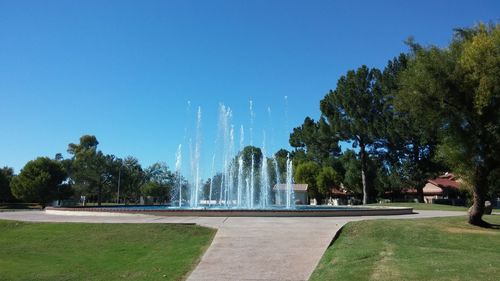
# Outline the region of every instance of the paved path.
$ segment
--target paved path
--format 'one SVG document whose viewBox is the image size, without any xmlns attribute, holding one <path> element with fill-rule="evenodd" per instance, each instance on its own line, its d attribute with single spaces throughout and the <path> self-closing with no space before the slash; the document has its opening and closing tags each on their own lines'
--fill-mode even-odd
<svg viewBox="0 0 500 281">
<path fill-rule="evenodd" d="M 98 223 L 193 223 L 218 229 L 214 240 L 198 265 L 187 279 L 192 281 L 205 280 L 232 280 L 308 280 L 329 244 L 340 228 L 347 222 L 370 219 L 394 219 L 436 217 L 465 215 L 465 212 L 440 211 L 418 211 L 418 214 L 395 216 L 346 217 L 300 217 L 294 218 L 282 217 L 278 218 L 260 217 L 160 217 L 154 216 L 121 214 L 115 215 L 103 214 L 90 216 L 84 213 L 76 216 L 48 214 L 41 211 L 19 211 L 17 212 L 0 212 L 0 219 L 42 222 L 75 222 Z"/>
</svg>

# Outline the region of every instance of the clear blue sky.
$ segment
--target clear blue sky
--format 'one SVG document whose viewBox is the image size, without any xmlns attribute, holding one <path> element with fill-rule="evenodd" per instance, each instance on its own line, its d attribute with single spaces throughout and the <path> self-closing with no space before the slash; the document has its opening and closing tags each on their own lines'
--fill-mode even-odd
<svg viewBox="0 0 500 281">
<path fill-rule="evenodd" d="M 65 153 L 68 143 L 77 141 L 82 134 L 96 134 L 103 152 L 123 157 L 130 155 L 137 157 L 144 167 L 161 160 L 174 167 L 177 144 L 182 143 L 187 147 L 185 131 L 194 131 L 194 113 L 198 105 L 202 107 L 203 163 L 211 163 L 217 125 L 217 109 L 221 102 L 233 109 L 235 127 L 250 125 L 249 100 L 253 100 L 255 111 L 254 144 L 262 144 L 262 131 L 266 129 L 268 151 L 273 152 L 281 147 L 288 148 L 288 135 L 293 127 L 300 125 L 306 116 L 319 117 L 319 100 L 334 87 L 340 75 L 363 64 L 373 67 L 383 67 L 389 59 L 407 50 L 403 40 L 413 35 L 419 43 L 445 46 L 450 40 L 453 28 L 473 25 L 480 21 L 499 21 L 500 1 L 277 1 L 267 0 L 245 1 L 165 1 L 45 1 L 0 0 L 0 166 L 12 166 L 18 172 L 26 162 L 39 156 L 53 156 L 58 152 Z M 201 166 L 206 177 L 209 164 Z M 191 101 L 191 114 L 187 113 L 187 102 Z M 266 111 L 271 108 L 271 123 Z M 288 95 L 288 107 L 283 97 Z"/>
</svg>

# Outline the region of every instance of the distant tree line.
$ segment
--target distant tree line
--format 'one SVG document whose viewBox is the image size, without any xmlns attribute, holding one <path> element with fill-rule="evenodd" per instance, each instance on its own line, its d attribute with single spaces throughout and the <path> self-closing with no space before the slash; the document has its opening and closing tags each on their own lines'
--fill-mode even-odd
<svg viewBox="0 0 500 281">
<path fill-rule="evenodd" d="M 123 203 L 138 203 L 141 196 L 150 199 L 152 203 L 169 201 L 173 187 L 179 182 L 179 176 L 170 170 L 165 163 L 155 163 L 144 170 L 137 159 L 130 156 L 122 159 L 110 154 L 105 154 L 97 148 L 99 143 L 96 137 L 91 135 L 83 135 L 78 144 L 70 143 L 67 150 L 72 157 L 65 159 L 58 153 L 53 159 L 46 157 L 40 157 L 28 162 L 23 168 L 18 175 L 14 175 L 13 169 L 6 167 L 0 170 L 0 202 L 37 202 L 44 206 L 52 201 L 69 199 L 78 200 L 84 196 L 87 202 L 93 202 L 99 205 L 104 202 Z M 181 183 L 186 181 L 181 177 Z"/>
</svg>

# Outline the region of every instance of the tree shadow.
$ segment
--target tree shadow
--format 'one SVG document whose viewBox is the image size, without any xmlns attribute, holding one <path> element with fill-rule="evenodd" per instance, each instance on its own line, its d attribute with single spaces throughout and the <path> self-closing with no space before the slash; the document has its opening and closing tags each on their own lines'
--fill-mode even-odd
<svg viewBox="0 0 500 281">
<path fill-rule="evenodd" d="M 482 221 L 478 224 L 474 224 L 474 225 L 482 228 L 493 229 L 500 229 L 500 224 L 493 224 L 483 220 L 480 220 Z"/>
<path fill-rule="evenodd" d="M 485 228 L 494 229 L 500 229 L 500 224 L 493 224 L 486 222 L 487 226 L 485 226 Z"/>
</svg>

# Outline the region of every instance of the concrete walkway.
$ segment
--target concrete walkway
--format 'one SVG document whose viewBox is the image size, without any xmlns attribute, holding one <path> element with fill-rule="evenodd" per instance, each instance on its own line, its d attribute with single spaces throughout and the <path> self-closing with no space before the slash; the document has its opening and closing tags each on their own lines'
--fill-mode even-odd
<svg viewBox="0 0 500 281">
<path fill-rule="evenodd" d="M 218 229 L 214 240 L 198 265 L 187 279 L 192 281 L 207 280 L 308 280 L 322 256 L 339 229 L 347 222 L 371 219 L 397 219 L 439 217 L 465 215 L 465 212 L 440 211 L 420 211 L 416 214 L 398 216 L 340 217 L 309 217 L 293 218 L 283 217 L 279 218 L 259 217 L 163 217 L 140 215 L 99 213 L 90 215 L 82 213 L 77 216 L 71 215 L 57 215 L 39 211 L 18 211 L 16 212 L 0 212 L 0 219 L 40 222 L 74 222 L 97 223 L 193 223 Z"/>
</svg>

